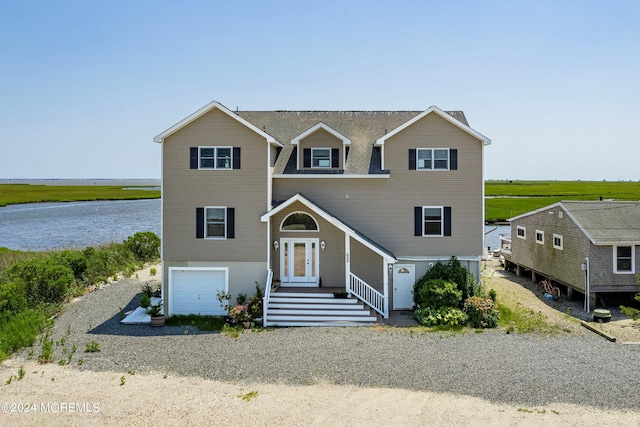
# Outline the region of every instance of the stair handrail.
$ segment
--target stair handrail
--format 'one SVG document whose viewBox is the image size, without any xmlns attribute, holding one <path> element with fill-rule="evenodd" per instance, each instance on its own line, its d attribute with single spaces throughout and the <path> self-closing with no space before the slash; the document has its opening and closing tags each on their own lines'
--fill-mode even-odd
<svg viewBox="0 0 640 427">
<path fill-rule="evenodd" d="M 265 291 L 263 299 L 263 327 L 269 326 L 268 325 L 267 321 L 268 317 L 268 308 L 271 290 L 273 275 L 273 271 L 270 269 L 268 269 L 265 287 Z"/>
<path fill-rule="evenodd" d="M 385 296 L 354 274 L 350 272 L 350 278 L 348 288 L 348 292 L 353 294 L 384 317 L 387 318 L 387 313 L 385 313 Z"/>
</svg>

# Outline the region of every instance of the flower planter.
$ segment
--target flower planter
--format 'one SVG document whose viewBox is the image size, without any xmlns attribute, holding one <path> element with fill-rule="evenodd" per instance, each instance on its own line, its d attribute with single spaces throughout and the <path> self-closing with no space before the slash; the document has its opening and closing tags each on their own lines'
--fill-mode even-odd
<svg viewBox="0 0 640 427">
<path fill-rule="evenodd" d="M 158 316 L 151 316 L 150 325 L 153 327 L 161 327 L 165 325 L 166 316 L 165 315 L 162 315 Z"/>
</svg>

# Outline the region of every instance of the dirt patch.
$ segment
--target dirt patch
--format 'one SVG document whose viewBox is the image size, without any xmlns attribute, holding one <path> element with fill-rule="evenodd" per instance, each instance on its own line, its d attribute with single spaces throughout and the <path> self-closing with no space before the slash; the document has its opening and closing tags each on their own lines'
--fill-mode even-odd
<svg viewBox="0 0 640 427">
<path fill-rule="evenodd" d="M 518 277 L 512 273 L 507 271 L 500 265 L 498 260 L 491 260 L 486 262 L 483 271 L 483 280 L 485 289 L 495 289 L 499 298 L 511 305 L 520 304 L 534 311 L 543 314 L 551 324 L 575 333 L 591 333 L 580 325 L 580 320 L 588 321 L 595 327 L 616 338 L 617 343 L 640 343 L 640 322 L 634 322 L 625 316 L 616 308 L 610 308 L 612 315 L 612 321 L 608 323 L 596 324 L 592 322 L 592 314 L 583 310 L 583 301 L 578 299 L 568 299 L 565 295 L 556 300 L 547 300 L 539 290 L 537 284 L 531 282 L 530 278 Z"/>
</svg>

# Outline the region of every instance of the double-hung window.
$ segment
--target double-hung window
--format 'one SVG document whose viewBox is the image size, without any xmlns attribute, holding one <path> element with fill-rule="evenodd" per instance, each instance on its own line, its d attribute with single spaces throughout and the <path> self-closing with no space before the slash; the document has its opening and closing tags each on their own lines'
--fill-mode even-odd
<svg viewBox="0 0 640 427">
<path fill-rule="evenodd" d="M 199 147 L 199 169 L 232 169 L 233 162 L 232 159 L 232 147 Z"/>
<path fill-rule="evenodd" d="M 414 210 L 414 236 L 431 237 L 437 237 L 452 236 L 452 208 L 448 206 L 417 206 Z"/>
<path fill-rule="evenodd" d="M 633 246 L 614 246 L 613 249 L 614 273 L 619 274 L 635 274 L 635 251 Z"/>
<path fill-rule="evenodd" d="M 235 238 L 235 210 L 233 207 L 217 206 L 210 206 L 208 207 L 200 207 L 196 208 L 196 238 L 205 239 L 220 240 L 231 239 Z"/>
<path fill-rule="evenodd" d="M 553 247 L 556 249 L 563 250 L 563 236 L 558 234 L 553 234 Z"/>
<path fill-rule="evenodd" d="M 332 164 L 331 159 L 331 148 L 311 148 L 311 168 L 330 168 Z"/>
<path fill-rule="evenodd" d="M 544 231 L 538 230 L 536 230 L 535 233 L 536 239 L 536 243 L 544 245 Z"/>
<path fill-rule="evenodd" d="M 205 238 L 210 239 L 222 239 L 226 238 L 226 208 L 222 207 L 205 207 L 205 219 L 206 223 L 205 228 Z"/>
<path fill-rule="evenodd" d="M 422 148 L 416 149 L 417 163 L 417 170 L 449 170 L 449 149 L 431 149 Z"/>
<path fill-rule="evenodd" d="M 517 226 L 517 231 L 516 229 L 517 236 L 518 238 L 526 240 L 526 228 L 522 226 Z"/>
</svg>

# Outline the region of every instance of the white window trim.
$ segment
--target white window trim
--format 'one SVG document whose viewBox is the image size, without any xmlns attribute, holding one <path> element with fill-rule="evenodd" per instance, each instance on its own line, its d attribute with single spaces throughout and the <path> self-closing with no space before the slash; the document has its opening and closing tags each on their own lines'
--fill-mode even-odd
<svg viewBox="0 0 640 427">
<path fill-rule="evenodd" d="M 204 209 L 204 239 L 209 240 L 227 240 L 227 206 L 205 206 Z M 224 220 L 223 225 L 224 233 L 224 237 L 215 236 L 213 237 L 208 236 L 207 209 L 224 209 Z"/>
<path fill-rule="evenodd" d="M 535 232 L 535 239 L 536 243 L 543 245 L 544 245 L 544 231 L 536 229 Z M 538 237 L 539 236 L 542 238 L 538 239 Z"/>
<path fill-rule="evenodd" d="M 234 159 L 233 156 L 233 146 L 198 146 L 198 170 L 233 170 Z M 225 149 L 225 148 L 230 150 L 230 168 L 217 168 L 218 153 L 218 149 Z M 201 151 L 203 149 L 214 149 L 214 158 L 213 156 L 214 166 L 212 167 L 201 167 L 201 162 L 202 158 Z"/>
<path fill-rule="evenodd" d="M 517 226 L 516 233 L 516 237 L 520 239 L 526 240 L 526 227 L 522 226 Z M 522 230 L 523 231 L 523 235 L 521 237 L 518 233 L 518 230 Z"/>
<path fill-rule="evenodd" d="M 555 249 L 563 250 L 563 236 L 558 234 L 553 234 L 553 240 L 552 242 Z M 556 239 L 558 239 L 560 240 L 560 244 L 558 245 L 556 245 Z"/>
<path fill-rule="evenodd" d="M 444 206 L 422 206 L 422 220 L 421 218 L 422 226 L 422 237 L 444 237 Z M 436 235 L 437 234 L 426 234 L 425 219 L 425 209 L 440 209 L 440 234 Z"/>
<path fill-rule="evenodd" d="M 635 274 L 635 245 L 622 245 L 618 246 L 613 246 L 613 270 L 614 274 Z M 626 270 L 618 271 L 617 266 L 617 247 L 631 247 L 631 270 L 629 271 Z"/>
<path fill-rule="evenodd" d="M 311 168 L 314 169 L 331 169 L 332 161 L 332 149 L 327 147 L 314 147 L 316 148 L 311 148 Z M 329 152 L 329 166 L 314 166 L 314 151 L 316 150 L 328 150 Z"/>
<path fill-rule="evenodd" d="M 451 166 L 451 162 L 450 149 L 448 148 L 416 148 L 416 170 L 425 171 L 449 171 Z M 445 150 L 447 153 L 447 168 L 435 168 L 435 150 Z M 421 168 L 419 160 L 419 152 L 427 150 L 431 151 L 431 168 Z"/>
<path fill-rule="evenodd" d="M 302 211 L 294 211 L 296 212 L 292 212 L 285 217 L 280 224 L 280 229 L 279 231 L 288 233 L 293 232 L 312 233 L 319 232 L 320 228 L 317 220 L 313 216 L 306 212 Z M 289 230 L 283 229 L 283 225 L 286 220 L 291 216 L 295 214 L 304 214 L 312 218 L 316 225 L 316 230 Z"/>
</svg>

